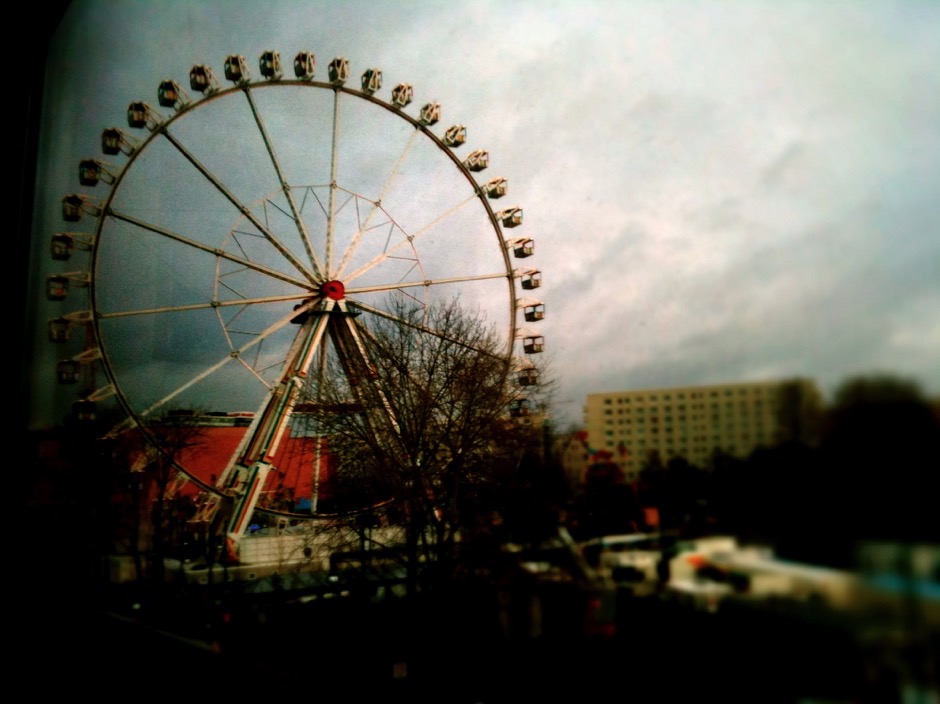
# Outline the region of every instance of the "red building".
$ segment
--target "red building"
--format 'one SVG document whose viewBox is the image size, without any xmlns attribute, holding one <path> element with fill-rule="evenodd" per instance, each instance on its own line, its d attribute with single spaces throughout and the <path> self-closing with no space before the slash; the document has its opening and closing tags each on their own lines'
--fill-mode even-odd
<svg viewBox="0 0 940 704">
<path fill-rule="evenodd" d="M 259 500 L 259 506 L 292 511 L 308 509 L 315 490 L 319 500 L 329 499 L 329 480 L 332 473 L 332 464 L 327 452 L 325 439 L 314 437 L 293 437 L 286 433 L 273 458 L 273 466 Z M 214 485 L 236 452 L 248 429 L 244 427 L 199 427 L 197 440 L 194 444 L 180 451 L 179 464 L 206 484 Z M 194 483 L 188 483 L 180 492 L 186 494 L 199 492 L 200 488 Z"/>
</svg>

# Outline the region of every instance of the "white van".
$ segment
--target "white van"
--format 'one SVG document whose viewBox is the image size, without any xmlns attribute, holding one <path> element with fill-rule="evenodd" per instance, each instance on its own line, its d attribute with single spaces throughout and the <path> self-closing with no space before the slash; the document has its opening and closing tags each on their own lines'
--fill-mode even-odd
<svg viewBox="0 0 940 704">
<path fill-rule="evenodd" d="M 651 533 L 630 534 L 605 536 L 587 541 L 582 546 L 582 551 L 591 566 L 605 579 L 613 582 L 622 588 L 630 588 L 635 595 L 646 595 L 656 591 L 658 583 L 658 571 L 657 567 L 662 555 L 662 549 L 660 535 Z"/>
</svg>

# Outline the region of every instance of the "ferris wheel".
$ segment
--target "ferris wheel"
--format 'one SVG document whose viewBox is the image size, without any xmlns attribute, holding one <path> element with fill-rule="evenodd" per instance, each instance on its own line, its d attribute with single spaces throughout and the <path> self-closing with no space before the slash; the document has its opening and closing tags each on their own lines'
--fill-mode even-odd
<svg viewBox="0 0 940 704">
<path fill-rule="evenodd" d="M 236 496 L 229 534 L 244 532 L 272 464 L 298 406 L 299 391 L 325 354 L 363 360 L 363 321 L 373 316 L 398 322 L 403 299 L 421 310 L 452 299 L 481 311 L 503 341 L 502 351 L 514 381 L 524 387 L 538 383 L 531 355 L 542 352 L 545 340 L 532 326 L 544 317 L 544 303 L 533 295 L 541 285 L 541 271 L 521 265 L 534 253 L 533 239 L 509 234 L 524 221 L 522 208 L 491 205 L 508 194 L 507 178 L 476 179 L 490 165 L 487 151 L 467 148 L 468 130 L 460 123 L 440 131 L 441 105 L 429 101 L 412 116 L 413 86 L 401 82 L 382 99 L 382 71 L 365 69 L 358 90 L 347 86 L 351 68 L 344 57 L 329 61 L 326 80 L 317 80 L 314 53 L 297 53 L 291 76 L 284 73 L 278 51 L 263 52 L 255 80 L 243 55 L 226 57 L 222 84 L 208 65 L 193 66 L 188 91 L 169 78 L 157 85 L 157 107 L 139 100 L 127 107 L 127 129 L 108 127 L 100 136 L 104 158 L 86 158 L 78 165 L 80 190 L 62 198 L 62 216 L 74 229 L 54 234 L 51 255 L 71 270 L 48 277 L 47 299 L 62 302 L 63 311 L 49 322 L 49 338 L 72 352 L 56 367 L 59 383 L 81 385 L 75 412 L 89 418 L 97 402 L 113 396 L 135 424 L 177 408 L 226 409 L 252 419 L 243 440 L 214 485 L 207 485 L 184 466 L 179 469 L 217 497 Z M 515 416 L 527 412 L 524 392 L 507 411 Z"/>
</svg>

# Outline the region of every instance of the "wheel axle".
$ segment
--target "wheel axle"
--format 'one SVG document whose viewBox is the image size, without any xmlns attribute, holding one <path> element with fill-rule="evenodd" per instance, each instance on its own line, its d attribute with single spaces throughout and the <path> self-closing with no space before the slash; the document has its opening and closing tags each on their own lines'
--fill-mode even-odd
<svg viewBox="0 0 940 704">
<path fill-rule="evenodd" d="M 332 280 L 323 284 L 320 290 L 323 297 L 338 301 L 345 299 L 345 287 L 343 283 L 337 280 Z"/>
</svg>

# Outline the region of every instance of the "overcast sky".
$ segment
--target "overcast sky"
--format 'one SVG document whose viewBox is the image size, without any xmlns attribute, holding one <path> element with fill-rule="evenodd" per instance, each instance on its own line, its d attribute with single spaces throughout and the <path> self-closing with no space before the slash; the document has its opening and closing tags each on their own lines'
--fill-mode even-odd
<svg viewBox="0 0 940 704">
<path fill-rule="evenodd" d="M 927 393 L 940 395 L 940 3 L 928 0 L 897 2 L 730 2 L 462 0 L 398 2 L 74 0 L 52 42 L 41 136 L 34 233 L 34 281 L 64 268 L 48 258 L 48 235 L 63 229 L 58 201 L 77 188 L 77 161 L 98 153 L 101 129 L 123 124 L 128 103 L 136 98 L 156 104 L 156 86 L 167 77 L 185 84 L 193 64 L 209 64 L 221 79 L 226 55 L 243 54 L 255 72 L 261 51 L 278 49 L 287 65 L 299 50 L 315 51 L 322 74 L 332 56 L 348 57 L 353 81 L 370 65 L 383 69 L 385 90 L 403 81 L 414 85 L 416 106 L 439 100 L 445 113 L 439 126 L 466 124 L 469 148 L 489 151 L 492 165 L 479 178 L 508 177 L 512 203 L 525 209 L 524 234 L 537 242 L 532 264 L 543 272 L 545 354 L 558 380 L 557 411 L 560 424 L 580 421 L 585 395 L 592 392 L 809 376 L 827 392 L 851 375 L 885 370 L 917 381 Z M 53 382 L 56 351 L 49 352 L 43 327 L 58 305 L 39 300 L 32 425 L 57 422 L 62 395 Z"/>
</svg>

